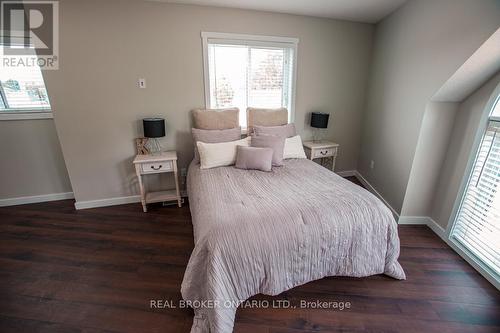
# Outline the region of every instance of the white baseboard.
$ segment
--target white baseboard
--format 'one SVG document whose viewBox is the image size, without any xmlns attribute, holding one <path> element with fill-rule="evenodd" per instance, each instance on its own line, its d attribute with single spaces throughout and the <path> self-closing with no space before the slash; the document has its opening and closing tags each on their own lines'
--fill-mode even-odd
<svg viewBox="0 0 500 333">
<path fill-rule="evenodd" d="M 365 187 L 366 188 L 380 199 L 391 211 L 397 220 L 399 219 L 399 214 L 382 196 L 358 171 L 354 171 L 354 175 Z"/>
<path fill-rule="evenodd" d="M 392 212 L 399 224 L 410 225 L 426 225 L 437 235 L 447 243 L 446 235 L 446 231 L 429 216 L 400 216 L 396 211 L 376 190 L 358 171 L 355 171 L 355 175 L 358 179 L 367 189 L 378 197 Z"/>
<path fill-rule="evenodd" d="M 119 197 L 109 198 L 96 200 L 80 201 L 75 201 L 75 207 L 77 210 L 84 209 L 109 206 L 119 205 L 123 204 L 136 203 L 141 201 L 141 197 L 138 195 L 132 195 L 134 196 Z"/>
<path fill-rule="evenodd" d="M 437 234 L 435 235 L 437 235 L 446 242 L 448 242 L 446 238 L 446 230 L 431 218 L 429 216 L 428 218 L 428 222 L 427 226 Z"/>
<path fill-rule="evenodd" d="M 95 200 L 81 201 L 75 201 L 75 207 L 77 210 L 101 207 L 112 206 L 124 204 L 137 203 L 141 202 L 141 198 L 140 195 L 134 195 L 132 196 L 118 197 L 102 199 Z M 181 197 L 187 197 L 187 193 L 184 189 L 181 192 Z"/>
<path fill-rule="evenodd" d="M 447 243 L 446 236 L 446 231 L 430 217 L 426 216 L 401 216 L 398 221 L 398 224 L 405 225 L 425 225 L 429 227 L 432 231 Z"/>
<path fill-rule="evenodd" d="M 479 261 L 475 260 L 473 256 L 469 254 L 461 247 L 447 237 L 446 230 L 430 217 L 428 216 L 399 216 L 395 211 L 362 175 L 356 170 L 355 175 L 365 187 L 373 193 L 389 207 L 395 216 L 397 216 L 398 224 L 407 225 L 425 225 L 429 228 L 458 254 L 480 273 L 484 277 L 498 289 L 499 289 L 500 284 L 493 276 L 487 268 Z"/>
<path fill-rule="evenodd" d="M 74 192 L 65 192 L 63 193 L 58 193 L 42 195 L 22 197 L 11 198 L 5 199 L 0 199 L 0 207 L 19 205 L 52 201 L 71 199 L 74 199 Z M 75 209 L 85 209 L 89 208 L 109 206 L 132 203 L 141 202 L 139 194 L 134 196 L 121 197 L 102 199 L 98 200 L 80 201 L 75 202 Z"/>
<path fill-rule="evenodd" d="M 356 174 L 356 170 L 345 170 L 347 171 L 342 171 L 334 172 L 337 174 L 342 177 L 348 177 L 355 176 Z"/>
<path fill-rule="evenodd" d="M 74 197 L 73 192 L 65 192 L 61 193 L 57 193 L 41 195 L 21 197 L 12 198 L 4 199 L 0 199 L 0 207 L 19 205 L 44 202 L 60 200 L 73 199 Z"/>
<path fill-rule="evenodd" d="M 426 216 L 400 216 L 398 220 L 398 224 L 413 225 L 427 225 L 430 218 Z"/>
</svg>

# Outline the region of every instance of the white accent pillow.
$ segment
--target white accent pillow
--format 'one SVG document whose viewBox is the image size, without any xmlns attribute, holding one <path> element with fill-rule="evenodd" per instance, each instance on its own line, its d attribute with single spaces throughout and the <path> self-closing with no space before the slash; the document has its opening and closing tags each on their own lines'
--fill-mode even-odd
<svg viewBox="0 0 500 333">
<path fill-rule="evenodd" d="M 300 158 L 306 158 L 306 155 L 304 151 L 303 146 L 300 135 L 296 135 L 285 140 L 283 159 Z"/>
<path fill-rule="evenodd" d="M 201 169 L 208 169 L 217 167 L 224 166 L 234 165 L 236 160 L 237 150 L 237 146 L 250 146 L 250 137 L 248 137 L 243 139 L 234 141 L 217 143 L 205 143 L 200 141 L 196 142 L 200 158 Z"/>
</svg>

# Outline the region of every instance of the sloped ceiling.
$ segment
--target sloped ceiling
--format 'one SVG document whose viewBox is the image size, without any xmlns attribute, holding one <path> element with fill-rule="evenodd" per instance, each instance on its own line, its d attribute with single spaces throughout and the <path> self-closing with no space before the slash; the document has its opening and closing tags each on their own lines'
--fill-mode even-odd
<svg viewBox="0 0 500 333">
<path fill-rule="evenodd" d="M 500 70 L 500 29 L 498 29 L 487 41 L 483 43 L 477 51 L 466 61 L 438 91 L 433 97 L 431 101 L 442 102 L 461 102 Z"/>
</svg>

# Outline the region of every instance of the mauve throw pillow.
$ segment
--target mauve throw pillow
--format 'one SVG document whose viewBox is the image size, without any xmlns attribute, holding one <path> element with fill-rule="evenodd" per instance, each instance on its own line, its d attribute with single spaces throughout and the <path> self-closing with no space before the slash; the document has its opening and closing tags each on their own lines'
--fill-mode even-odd
<svg viewBox="0 0 500 333">
<path fill-rule="evenodd" d="M 265 148 L 269 148 L 273 149 L 272 166 L 279 166 L 283 165 L 283 154 L 284 150 L 285 138 L 284 137 L 269 135 L 262 135 L 258 136 L 251 136 L 251 147 Z"/>
<path fill-rule="evenodd" d="M 208 130 L 192 128 L 192 133 L 194 144 L 194 150 L 195 152 L 194 161 L 199 164 L 199 155 L 196 144 L 197 142 L 210 143 L 217 143 L 235 141 L 241 139 L 241 127 L 236 127 L 236 128 L 220 130 Z"/>
<path fill-rule="evenodd" d="M 253 131 L 254 129 L 254 134 L 258 136 L 261 135 L 274 135 L 281 136 L 286 138 L 290 138 L 291 137 L 296 136 L 296 129 L 294 123 L 278 126 L 254 126 Z"/>
<path fill-rule="evenodd" d="M 272 165 L 273 149 L 269 148 L 261 148 L 253 147 L 237 146 L 237 153 L 235 167 L 240 169 L 253 170 L 259 170 L 268 172 L 272 170 Z"/>
</svg>

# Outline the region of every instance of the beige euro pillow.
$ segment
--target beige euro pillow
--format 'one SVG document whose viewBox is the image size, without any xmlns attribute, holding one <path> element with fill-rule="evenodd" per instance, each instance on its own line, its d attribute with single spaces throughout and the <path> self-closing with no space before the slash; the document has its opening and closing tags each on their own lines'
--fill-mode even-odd
<svg viewBox="0 0 500 333">
<path fill-rule="evenodd" d="M 234 141 L 217 143 L 204 143 L 199 141 L 195 144 L 197 144 L 198 151 L 200 158 L 200 169 L 208 169 L 217 167 L 234 165 L 236 161 L 237 151 L 237 146 L 242 146 L 246 147 L 250 146 L 250 137 L 248 137 L 243 139 Z"/>
<path fill-rule="evenodd" d="M 228 109 L 196 109 L 192 111 L 194 128 L 208 130 L 219 130 L 230 129 L 239 127 L 239 108 L 230 108 Z"/>
<path fill-rule="evenodd" d="M 288 112 L 286 108 L 267 109 L 263 108 L 257 108 L 247 107 L 247 121 L 248 133 L 252 133 L 254 126 L 275 126 L 286 125 L 288 122 Z"/>
</svg>

